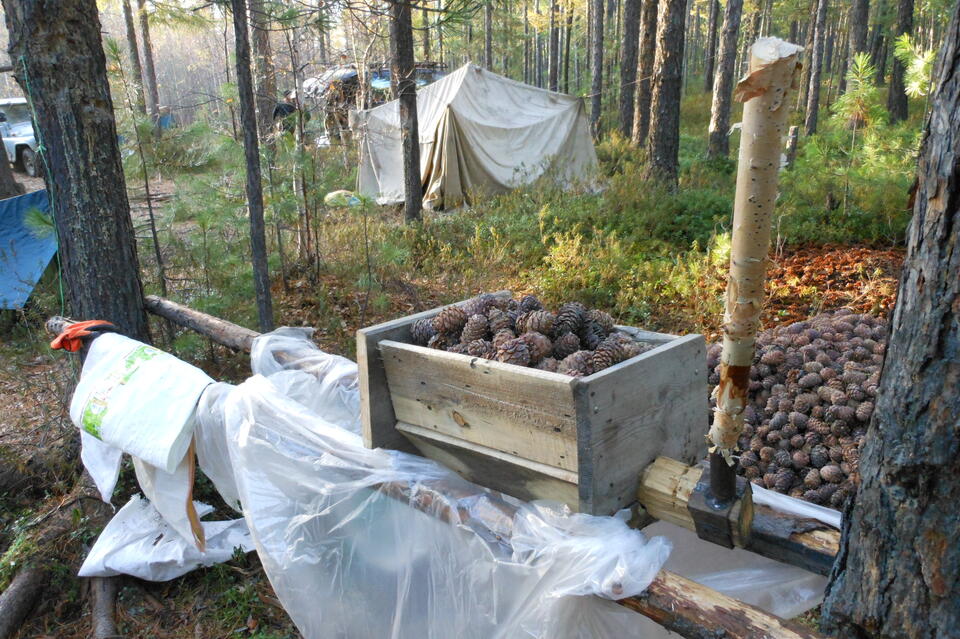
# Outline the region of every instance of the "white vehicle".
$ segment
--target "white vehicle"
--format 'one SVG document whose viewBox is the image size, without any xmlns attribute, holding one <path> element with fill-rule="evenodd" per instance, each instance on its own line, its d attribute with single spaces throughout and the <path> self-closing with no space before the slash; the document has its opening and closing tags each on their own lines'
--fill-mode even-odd
<svg viewBox="0 0 960 639">
<path fill-rule="evenodd" d="M 38 146 L 33 127 L 30 109 L 25 98 L 0 99 L 0 131 L 8 160 L 31 177 L 37 177 L 42 173 L 37 150 Z"/>
</svg>

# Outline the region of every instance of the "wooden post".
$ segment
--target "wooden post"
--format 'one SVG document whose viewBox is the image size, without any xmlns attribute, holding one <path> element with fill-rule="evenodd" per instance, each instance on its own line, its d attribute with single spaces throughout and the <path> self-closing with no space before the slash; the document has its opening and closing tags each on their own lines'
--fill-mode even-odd
<svg viewBox="0 0 960 639">
<path fill-rule="evenodd" d="M 749 379 L 762 307 L 772 214 L 777 194 L 781 147 L 789 105 L 787 97 L 796 80 L 800 47 L 775 38 L 761 38 L 750 48 L 750 72 L 737 86 L 735 98 L 745 101 L 734 208 L 733 233 L 724 322 L 724 332 L 719 383 L 715 390 L 716 406 L 713 424 L 708 435 L 712 451 L 711 464 L 717 471 L 711 473 L 711 487 L 725 487 L 713 495 L 718 498 L 728 493 L 734 471 L 733 452 L 743 429 Z"/>
</svg>

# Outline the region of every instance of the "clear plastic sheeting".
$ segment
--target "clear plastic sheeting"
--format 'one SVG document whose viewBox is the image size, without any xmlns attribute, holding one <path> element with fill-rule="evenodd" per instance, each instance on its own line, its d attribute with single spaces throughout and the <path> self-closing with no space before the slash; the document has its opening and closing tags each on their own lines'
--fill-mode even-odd
<svg viewBox="0 0 960 639">
<path fill-rule="evenodd" d="M 356 435 L 326 421 L 286 395 L 273 381 L 256 375 L 224 397 L 227 437 L 244 513 L 263 565 L 280 599 L 302 633 L 309 638 L 598 637 L 616 628 L 621 634 L 636 623 L 636 616 L 610 616 L 598 598 L 571 596 L 592 594 L 616 599 L 640 593 L 664 564 L 671 544 L 663 539 L 648 539 L 619 520 L 570 513 L 558 505 L 527 505 L 472 485 L 430 460 L 385 450 L 366 450 Z"/>
</svg>

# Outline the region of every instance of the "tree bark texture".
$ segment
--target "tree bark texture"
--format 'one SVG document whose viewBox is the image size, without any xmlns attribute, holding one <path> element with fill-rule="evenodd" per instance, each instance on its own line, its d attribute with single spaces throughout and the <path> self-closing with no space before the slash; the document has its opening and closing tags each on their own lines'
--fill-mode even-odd
<svg viewBox="0 0 960 639">
<path fill-rule="evenodd" d="M 152 40 L 150 35 L 149 18 L 146 7 L 146 0 L 138 0 L 138 15 L 143 45 L 143 76 L 147 101 L 147 112 L 155 119 L 158 115 L 160 105 L 159 96 L 159 91 L 153 56 Z"/>
<path fill-rule="evenodd" d="M 867 34 L 869 19 L 869 0 L 852 0 L 849 16 L 849 60 L 848 67 L 852 65 L 853 59 L 857 53 L 868 51 Z"/>
<path fill-rule="evenodd" d="M 592 39 L 591 46 L 591 100 L 590 119 L 591 129 L 595 137 L 599 134 L 603 84 L 604 6 L 604 0 L 591 0 Z"/>
<path fill-rule="evenodd" d="M 548 51 L 548 67 L 547 74 L 548 88 L 552 91 L 559 91 L 559 34 L 558 15 L 559 7 L 557 2 L 552 2 L 550 6 L 550 11 Z"/>
<path fill-rule="evenodd" d="M 828 0 L 818 0 L 816 18 L 814 26 L 815 31 L 813 49 L 811 53 L 810 70 L 804 127 L 806 136 L 813 135 L 817 129 L 819 108 L 821 74 L 824 64 L 826 19 Z"/>
<path fill-rule="evenodd" d="M 645 145 L 649 130 L 652 77 L 656 50 L 656 38 L 658 7 L 658 0 L 641 0 L 640 31 L 635 103 L 634 125 L 632 135 L 632 141 L 635 146 Z"/>
<path fill-rule="evenodd" d="M 621 53 L 620 70 L 619 121 L 621 134 L 627 139 L 632 134 L 635 104 L 636 84 L 639 41 L 641 0 L 624 0 L 623 9 L 623 37 Z"/>
<path fill-rule="evenodd" d="M 894 55 L 892 63 L 887 103 L 891 123 L 902 121 L 908 117 L 908 102 L 904 84 L 904 73 L 905 69 L 902 63 Z M 904 34 L 912 35 L 914 6 L 913 0 L 899 0 L 898 4 L 897 19 L 891 38 L 892 42 Z"/>
<path fill-rule="evenodd" d="M 141 340 L 149 340 L 135 240 L 122 168 L 96 3 L 92 0 L 62 0 L 53 9 L 46 0 L 2 0 L 9 37 L 9 52 L 19 84 L 35 105 L 38 134 L 46 148 L 41 158 L 57 234 L 61 264 L 72 314 L 87 319 L 104 319 L 113 322 L 126 334 Z"/>
<path fill-rule="evenodd" d="M 955 636 L 960 625 L 960 545 L 957 541 L 960 520 L 957 505 L 960 495 L 960 249 L 960 85 L 960 7 L 955 6 L 934 81 L 936 89 L 918 166 L 918 179 L 906 255 L 876 407 L 864 442 L 860 462 L 861 484 L 851 510 L 844 518 L 841 548 L 830 582 L 824 608 L 824 623 L 842 639 L 861 637 L 927 639 Z"/>
<path fill-rule="evenodd" d="M 676 188 L 678 176 L 679 126 L 682 85 L 682 69 L 684 46 L 684 20 L 687 0 L 662 0 L 658 17 L 657 44 L 652 87 L 648 177 L 661 181 L 671 188 Z"/>
<path fill-rule="evenodd" d="M 711 92 L 713 87 L 717 51 L 718 35 L 718 27 L 720 19 L 720 5 L 719 0 L 709 0 L 710 4 L 707 28 L 706 45 L 704 65 L 704 92 Z"/>
<path fill-rule="evenodd" d="M 273 122 L 273 111 L 276 105 L 277 91 L 276 71 L 273 59 L 269 28 L 270 24 L 269 18 L 265 11 L 263 0 L 248 0 L 254 58 L 256 73 L 256 102 L 258 129 L 261 139 L 265 138 L 272 128 Z"/>
<path fill-rule="evenodd" d="M 708 157 L 712 159 L 729 157 L 729 144 L 728 133 L 730 126 L 730 117 L 737 50 L 737 42 L 744 0 L 728 0 L 721 30 L 716 75 L 714 83 L 711 110 L 711 117 L 708 132 Z"/>
<path fill-rule="evenodd" d="M 4 157 L 0 159 L 0 199 L 4 199 L 23 194 L 24 190 L 23 186 L 16 182 L 14 178 L 10 163 Z"/>
<path fill-rule="evenodd" d="M 423 34 L 422 47 L 423 45 L 423 59 L 428 62 L 431 58 L 430 25 L 430 15 L 428 10 L 426 1 L 423 2 L 421 15 Z"/>
<path fill-rule="evenodd" d="M 261 332 L 268 332 L 274 327 L 265 235 L 261 169 L 254 95 L 250 59 L 250 46 L 248 32 L 246 0 L 231 0 L 234 26 L 236 54 L 236 72 L 241 121 L 243 132 L 246 170 L 246 191 L 250 224 L 250 237 L 254 284 L 258 314 L 258 321 Z"/>
<path fill-rule="evenodd" d="M 411 222 L 421 219 L 422 199 L 422 187 L 420 167 L 420 151 L 415 76 L 414 45 L 410 4 L 392 0 L 390 25 L 393 69 L 392 74 L 398 81 L 399 109 L 402 144 L 405 192 L 404 212 L 406 221 Z"/>
<path fill-rule="evenodd" d="M 134 80 L 134 85 L 136 104 L 132 105 L 142 114 L 146 113 L 144 93 L 143 71 L 140 61 L 139 51 L 132 10 L 129 0 L 122 0 L 122 9 L 125 23 L 126 37 L 131 68 L 131 74 Z"/>
<path fill-rule="evenodd" d="M 491 72 L 493 68 L 492 41 L 493 21 L 493 11 L 492 0 L 488 0 L 484 6 L 484 67 Z"/>
</svg>

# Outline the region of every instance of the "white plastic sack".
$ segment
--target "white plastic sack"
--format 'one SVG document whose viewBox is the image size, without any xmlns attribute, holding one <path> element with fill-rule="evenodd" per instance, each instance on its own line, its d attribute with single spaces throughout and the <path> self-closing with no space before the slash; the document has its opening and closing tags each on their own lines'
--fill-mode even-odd
<svg viewBox="0 0 960 639">
<path fill-rule="evenodd" d="M 248 553 L 253 547 L 244 519 L 202 523 L 207 541 L 207 551 L 201 552 L 170 527 L 149 501 L 135 495 L 113 518 L 102 531 L 79 571 L 80 577 L 104 577 L 127 574 L 150 581 L 165 581 L 173 579 L 202 566 L 209 566 L 230 560 L 237 547 Z M 197 502 L 196 507 L 201 516 L 208 514 L 214 508 Z"/>
<path fill-rule="evenodd" d="M 286 397 L 264 377 L 253 377 L 224 398 L 229 445 L 244 513 L 263 565 L 282 603 L 306 638 L 383 638 L 596 637 L 616 624 L 601 600 L 572 594 L 624 597 L 639 593 L 660 568 L 670 548 L 665 540 L 648 540 L 617 519 L 568 514 L 559 507 L 509 501 L 509 515 L 499 508 L 497 499 L 428 459 L 389 451 L 364 449 L 359 437 L 328 422 Z M 433 515 L 420 511 L 390 493 L 389 485 L 416 496 Z M 514 548 L 499 542 L 517 535 Z"/>
<path fill-rule="evenodd" d="M 97 487 L 104 502 L 110 503 L 119 475 L 122 459 L 122 451 L 103 442 L 85 431 L 80 430 L 81 446 L 81 460 Z"/>
<path fill-rule="evenodd" d="M 196 403 L 204 388 L 213 380 L 197 368 L 153 347 L 114 333 L 106 333 L 95 339 L 91 345 L 71 403 L 70 413 L 72 421 L 82 430 L 115 448 L 140 458 L 151 465 L 172 473 L 186 453 L 192 435 Z"/>
<path fill-rule="evenodd" d="M 186 542 L 195 544 L 200 550 L 204 550 L 205 542 L 203 531 L 199 521 L 199 516 L 194 507 L 192 492 L 194 481 L 194 458 L 185 456 L 172 474 L 151 465 L 136 457 L 132 458 L 133 464 L 138 482 L 144 494 L 169 527 L 182 537 Z"/>
</svg>

